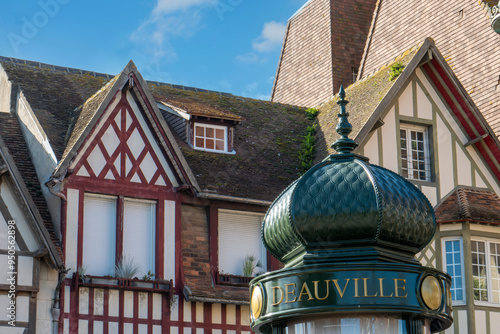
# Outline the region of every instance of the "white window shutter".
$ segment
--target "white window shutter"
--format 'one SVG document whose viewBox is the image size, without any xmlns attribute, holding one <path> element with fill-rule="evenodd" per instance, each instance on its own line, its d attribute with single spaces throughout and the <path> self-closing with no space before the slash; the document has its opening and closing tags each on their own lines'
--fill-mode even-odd
<svg viewBox="0 0 500 334">
<path fill-rule="evenodd" d="M 129 259 L 133 259 L 134 264 L 138 266 L 139 270 L 136 275 L 138 278 L 142 278 L 150 269 L 154 274 L 155 270 L 155 239 L 156 203 L 149 201 L 125 199 L 124 204 L 123 242 L 123 256 Z"/>
<path fill-rule="evenodd" d="M 237 211 L 219 210 L 218 240 L 218 270 L 227 274 L 243 275 L 243 266 L 246 256 L 252 255 L 261 263 L 260 270 L 266 271 L 266 252 L 261 239 L 261 226 L 263 215 Z"/>
<path fill-rule="evenodd" d="M 84 216 L 83 239 L 83 266 L 86 270 L 86 274 L 98 276 L 114 275 L 115 269 L 116 233 L 116 198 L 100 196 L 85 195 L 84 202 Z"/>
</svg>

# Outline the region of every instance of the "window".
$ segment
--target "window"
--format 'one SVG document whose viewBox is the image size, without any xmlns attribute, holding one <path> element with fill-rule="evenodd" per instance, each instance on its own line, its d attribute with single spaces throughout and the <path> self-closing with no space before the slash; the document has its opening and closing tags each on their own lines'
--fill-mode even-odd
<svg viewBox="0 0 500 334">
<path fill-rule="evenodd" d="M 117 260 L 123 258 L 131 260 L 139 269 L 135 276 L 142 277 L 150 270 L 155 272 L 155 250 L 156 202 L 151 201 L 90 194 L 85 194 L 84 201 L 83 251 L 82 264 L 87 274 L 97 276 L 114 275 Z M 118 212 L 121 207 L 123 211 Z M 117 243 L 117 239 L 122 241 Z"/>
<path fill-rule="evenodd" d="M 403 177 L 414 180 L 429 181 L 431 180 L 430 166 L 430 158 L 428 140 L 427 128 L 419 126 L 404 124 L 400 124 L 400 131 L 401 159 L 402 173 Z"/>
<path fill-rule="evenodd" d="M 452 280 L 451 291 L 452 297 L 452 301 L 465 301 L 464 281 L 463 258 L 463 252 L 462 239 L 456 238 L 458 239 L 447 239 L 443 240 L 444 258 L 444 267 L 447 273 L 451 276 Z"/>
<path fill-rule="evenodd" d="M 246 212 L 223 210 L 219 210 L 218 243 L 218 268 L 220 273 L 245 276 L 254 276 L 261 272 L 266 271 L 267 266 L 266 261 L 266 252 L 261 237 L 261 227 L 263 215 Z M 253 268 L 245 273 L 244 268 L 245 259 L 250 256 L 253 256 L 255 260 L 253 264 Z"/>
<path fill-rule="evenodd" d="M 474 295 L 474 300 L 479 301 L 483 301 L 496 303 L 500 303 L 500 242 L 471 240 L 472 266 L 473 285 Z"/>
<path fill-rule="evenodd" d="M 228 152 L 227 137 L 227 127 L 223 126 L 211 125 L 205 124 L 195 123 L 194 128 L 194 148 L 208 151 L 221 152 Z"/>
</svg>

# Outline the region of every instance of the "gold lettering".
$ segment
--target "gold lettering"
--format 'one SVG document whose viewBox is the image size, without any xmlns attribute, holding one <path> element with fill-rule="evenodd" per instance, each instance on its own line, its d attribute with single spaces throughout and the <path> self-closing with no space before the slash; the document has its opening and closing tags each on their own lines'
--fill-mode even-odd
<svg viewBox="0 0 500 334">
<path fill-rule="evenodd" d="M 315 298 L 318 300 L 324 300 L 329 297 L 329 283 L 328 285 L 329 280 L 325 280 L 326 292 L 326 296 L 321 298 L 318 295 L 318 285 L 319 281 L 313 281 L 314 285 Z"/>
<path fill-rule="evenodd" d="M 338 292 L 342 299 L 347 287 L 350 280 L 351 279 L 346 279 L 346 282 L 342 291 L 341 290 L 338 283 L 338 279 L 331 280 L 333 281 Z M 356 294 L 357 292 L 357 285 L 356 287 Z"/>
<path fill-rule="evenodd" d="M 314 299 L 311 294 L 306 282 L 304 282 L 300 293 L 298 298 L 298 302 L 299 301 L 303 300 L 301 299 L 303 295 L 307 295 L 308 296 L 308 300 L 312 300 Z"/>
<path fill-rule="evenodd" d="M 276 287 L 272 287 L 272 291 L 273 301 L 272 306 L 276 306 L 282 303 L 284 298 L 284 292 L 282 288 L 278 286 L 274 286 Z M 280 298 L 278 302 L 276 302 L 276 291 L 277 289 L 280 293 Z"/>
<path fill-rule="evenodd" d="M 392 293 L 388 296 L 384 296 L 383 286 L 383 282 L 384 278 L 378 278 L 380 287 L 380 297 L 392 297 L 393 295 L 393 293 Z"/>
<path fill-rule="evenodd" d="M 295 297 L 295 289 L 296 285 L 295 283 L 290 283 L 292 284 L 285 284 L 285 295 L 286 295 L 285 299 L 285 303 L 291 303 L 296 301 L 297 299 L 297 297 L 290 301 L 288 298 L 290 294 L 294 295 Z M 294 290 L 290 291 L 289 290 L 289 286 L 293 286 L 294 288 Z"/>
<path fill-rule="evenodd" d="M 368 288 L 367 281 L 370 279 L 368 278 L 362 278 L 362 279 L 364 282 L 364 296 L 362 297 L 377 297 L 378 293 L 377 291 L 375 294 L 376 295 L 368 295 L 368 290 L 367 292 Z"/>
<path fill-rule="evenodd" d="M 399 295 L 399 291 L 401 288 L 404 292 L 405 291 L 405 287 L 406 281 L 405 279 L 394 279 L 395 289 L 395 297 L 400 298 L 406 298 L 408 294 L 407 293 L 403 296 L 401 296 Z M 403 282 L 403 286 L 399 286 L 398 283 L 398 281 L 402 281 Z"/>
<path fill-rule="evenodd" d="M 354 297 L 359 297 L 359 293 L 358 284 L 359 278 L 353 278 L 353 280 L 355 283 L 355 293 Z"/>
</svg>

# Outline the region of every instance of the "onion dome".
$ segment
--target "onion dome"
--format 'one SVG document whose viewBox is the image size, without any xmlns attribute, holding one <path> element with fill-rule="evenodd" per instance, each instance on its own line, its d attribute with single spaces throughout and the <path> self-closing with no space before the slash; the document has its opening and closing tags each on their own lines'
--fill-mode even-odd
<svg viewBox="0 0 500 334">
<path fill-rule="evenodd" d="M 264 244 L 270 253 L 289 267 L 300 264 L 342 261 L 397 261 L 414 262 L 413 258 L 415 254 L 424 248 L 433 237 L 436 227 L 433 208 L 423 193 L 406 179 L 391 171 L 369 163 L 367 158 L 352 153 L 358 144 L 347 137 L 352 130 L 345 107 L 347 103 L 343 87 L 341 87 L 338 104 L 341 110 L 336 130 L 341 137 L 331 146 L 339 153 L 331 155 L 320 163 L 314 166 L 285 190 L 273 203 L 266 214 L 262 228 L 262 236 Z"/>
</svg>

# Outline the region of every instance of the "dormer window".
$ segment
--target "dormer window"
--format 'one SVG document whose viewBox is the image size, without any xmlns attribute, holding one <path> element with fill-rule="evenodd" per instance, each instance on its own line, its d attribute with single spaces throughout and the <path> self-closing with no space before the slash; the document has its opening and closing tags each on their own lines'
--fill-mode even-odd
<svg viewBox="0 0 500 334">
<path fill-rule="evenodd" d="M 194 130 L 194 145 L 195 149 L 210 151 L 221 152 L 228 152 L 227 133 L 227 127 L 208 124 L 195 123 Z"/>
</svg>

